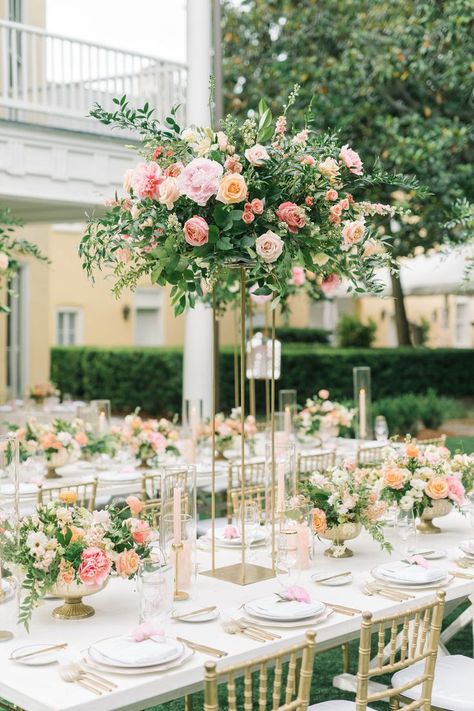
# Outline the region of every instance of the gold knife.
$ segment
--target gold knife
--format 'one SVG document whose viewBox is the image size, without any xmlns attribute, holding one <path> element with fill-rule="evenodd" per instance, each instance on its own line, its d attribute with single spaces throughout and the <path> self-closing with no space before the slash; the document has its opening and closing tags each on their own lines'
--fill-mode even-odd
<svg viewBox="0 0 474 711">
<path fill-rule="evenodd" d="M 224 651 L 195 642 L 186 639 L 181 637 L 176 637 L 176 639 L 192 649 L 206 654 L 220 658 L 228 655 L 228 653 Z"/>
</svg>

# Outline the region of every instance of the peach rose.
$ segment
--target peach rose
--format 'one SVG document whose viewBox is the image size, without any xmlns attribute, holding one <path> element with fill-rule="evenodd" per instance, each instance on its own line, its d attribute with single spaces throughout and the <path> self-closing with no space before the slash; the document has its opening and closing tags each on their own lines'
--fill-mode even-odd
<svg viewBox="0 0 474 711">
<path fill-rule="evenodd" d="M 73 526 L 69 526 L 69 530 L 70 530 L 72 535 L 70 541 L 72 543 L 73 543 L 84 538 L 84 529 L 79 527 Z"/>
<path fill-rule="evenodd" d="M 186 242 L 192 246 L 198 247 L 202 246 L 208 242 L 209 227 L 204 218 L 196 215 L 186 221 L 183 228 Z"/>
<path fill-rule="evenodd" d="M 168 211 L 169 210 L 173 209 L 174 204 L 180 196 L 180 192 L 178 186 L 177 179 L 174 177 L 168 177 L 159 185 L 159 202 L 167 207 Z"/>
<path fill-rule="evenodd" d="M 168 177 L 170 177 L 177 178 L 180 174 L 183 168 L 184 168 L 184 164 L 180 161 L 178 161 L 168 166 L 164 171 L 164 175 Z"/>
<path fill-rule="evenodd" d="M 265 147 L 259 144 L 255 144 L 255 145 L 247 149 L 244 154 L 247 159 L 252 166 L 257 167 L 262 167 L 269 158 L 270 157 Z"/>
<path fill-rule="evenodd" d="M 365 232 L 365 224 L 360 220 L 353 221 L 345 221 L 342 233 L 343 242 L 342 246 L 342 250 L 345 251 L 349 250 L 353 245 L 358 243 L 363 239 Z"/>
<path fill-rule="evenodd" d="M 107 555 L 103 550 L 96 547 L 91 547 L 84 550 L 81 555 L 82 561 L 77 572 L 79 579 L 87 586 L 95 586 L 103 584 L 109 575 L 111 567 L 111 562 Z"/>
<path fill-rule="evenodd" d="M 416 445 L 412 444 L 408 444 L 405 449 L 405 455 L 409 458 L 415 458 L 419 457 L 420 453 L 420 451 Z"/>
<path fill-rule="evenodd" d="M 132 516 L 136 516 L 140 513 L 143 508 L 143 502 L 135 496 L 131 495 L 126 498 L 126 502 L 131 512 Z"/>
<path fill-rule="evenodd" d="M 385 471 L 384 476 L 384 484 L 390 488 L 397 490 L 399 490 L 403 487 L 404 483 L 404 475 L 399 469 L 395 468 L 390 468 Z"/>
<path fill-rule="evenodd" d="M 318 393 L 318 397 L 321 399 L 326 400 L 329 398 L 329 391 L 326 389 L 320 389 Z"/>
<path fill-rule="evenodd" d="M 364 246 L 363 257 L 368 258 L 373 256 L 384 252 L 384 248 L 381 242 L 377 242 L 379 241 L 370 238 L 365 241 Z"/>
<path fill-rule="evenodd" d="M 88 441 L 88 438 L 85 432 L 81 431 L 77 432 L 74 438 L 77 443 L 80 447 L 87 445 Z"/>
<path fill-rule="evenodd" d="M 218 192 L 216 198 L 219 201 L 227 205 L 244 201 L 247 197 L 248 192 L 247 185 L 243 176 L 238 173 L 226 173 L 220 181 Z"/>
<path fill-rule="evenodd" d="M 314 532 L 318 534 L 324 533 L 327 527 L 326 516 L 325 512 L 322 509 L 316 508 L 312 512 L 312 527 Z"/>
<path fill-rule="evenodd" d="M 115 567 L 117 572 L 119 576 L 126 578 L 131 576 L 137 571 L 139 563 L 139 557 L 137 553 L 133 550 L 125 550 L 119 554 L 115 562 Z"/>
<path fill-rule="evenodd" d="M 425 489 L 425 493 L 431 498 L 435 500 L 440 499 L 446 498 L 449 493 L 449 487 L 447 482 L 445 478 L 439 477 L 434 477 L 428 481 Z"/>
<path fill-rule="evenodd" d="M 60 492 L 58 497 L 60 501 L 66 504 L 71 505 L 75 504 L 77 500 L 78 496 L 78 494 L 74 491 L 63 491 L 65 492 Z"/>
<path fill-rule="evenodd" d="M 132 532 L 132 537 L 135 542 L 140 545 L 145 543 L 148 539 L 151 534 L 151 529 L 149 525 L 146 521 L 142 520 L 137 520 L 134 525 Z"/>
<path fill-rule="evenodd" d="M 282 253 L 284 247 L 284 243 L 279 236 L 270 230 L 267 231 L 256 239 L 256 251 L 263 261 L 267 263 L 273 263 L 279 258 Z"/>
</svg>

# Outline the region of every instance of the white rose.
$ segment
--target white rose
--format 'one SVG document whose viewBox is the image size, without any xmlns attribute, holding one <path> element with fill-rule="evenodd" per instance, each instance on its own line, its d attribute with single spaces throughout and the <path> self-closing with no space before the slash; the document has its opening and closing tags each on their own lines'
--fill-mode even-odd
<svg viewBox="0 0 474 711">
<path fill-rule="evenodd" d="M 255 144 L 255 145 L 247 149 L 244 154 L 248 161 L 255 167 L 261 167 L 270 157 L 265 147 L 259 144 Z"/>
<path fill-rule="evenodd" d="M 327 254 L 323 253 L 318 253 L 313 257 L 313 261 L 316 265 L 321 266 L 325 265 L 328 261 L 329 260 L 329 256 Z"/>
<path fill-rule="evenodd" d="M 212 145 L 210 137 L 206 136 L 199 141 L 193 145 L 193 150 L 196 155 L 200 157 L 204 157 L 208 155 L 211 150 Z"/>
<path fill-rule="evenodd" d="M 279 236 L 270 230 L 269 230 L 257 238 L 256 243 L 256 251 L 263 261 L 267 263 L 273 263 L 279 258 L 282 253 L 284 247 L 284 243 Z"/>
<path fill-rule="evenodd" d="M 176 178 L 172 177 L 168 177 L 159 185 L 159 202 L 167 207 L 168 211 L 172 209 L 175 201 L 179 198 L 180 194 Z"/>
<path fill-rule="evenodd" d="M 4 253 L 0 253 L 0 270 L 4 271 L 8 268 L 9 264 L 9 260 L 8 256 Z"/>
<path fill-rule="evenodd" d="M 406 494 L 408 495 L 403 496 L 400 501 L 400 507 L 405 510 L 411 509 L 413 506 L 414 501 L 411 495 Z"/>
<path fill-rule="evenodd" d="M 413 478 L 411 482 L 411 486 L 413 489 L 422 491 L 424 490 L 426 486 L 426 482 L 421 479 L 415 478 Z"/>
<path fill-rule="evenodd" d="M 70 443 L 72 439 L 72 435 L 67 432 L 64 431 L 57 433 L 57 438 L 59 442 L 65 446 L 66 446 Z"/>
<path fill-rule="evenodd" d="M 195 130 L 191 128 L 184 129 L 181 135 L 181 139 L 187 143 L 188 143 L 192 144 L 197 142 L 198 138 Z"/>
</svg>

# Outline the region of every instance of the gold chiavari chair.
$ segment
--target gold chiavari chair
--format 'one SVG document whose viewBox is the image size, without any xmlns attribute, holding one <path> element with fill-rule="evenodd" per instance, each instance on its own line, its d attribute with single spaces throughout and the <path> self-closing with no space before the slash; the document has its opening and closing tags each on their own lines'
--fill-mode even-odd
<svg viewBox="0 0 474 711">
<path fill-rule="evenodd" d="M 245 464 L 243 469 L 244 473 L 244 478 L 246 487 L 265 487 L 265 482 L 266 466 L 265 461 L 259 461 L 257 462 L 249 462 Z M 227 514 L 228 522 L 231 523 L 232 519 L 232 499 L 231 501 L 232 492 L 237 490 L 241 483 L 242 477 L 242 463 L 229 463 L 228 475 L 227 496 L 226 502 L 227 506 Z"/>
<path fill-rule="evenodd" d="M 363 446 L 357 448 L 357 452 L 356 461 L 357 465 L 362 467 L 367 466 L 377 465 L 381 463 L 383 458 L 383 451 L 386 445 L 384 443 L 383 445 Z"/>
<path fill-rule="evenodd" d="M 415 439 L 415 443 L 419 446 L 425 447 L 426 446 L 432 446 L 441 447 L 445 446 L 446 442 L 446 434 L 443 434 L 438 437 L 423 439 Z"/>
<path fill-rule="evenodd" d="M 323 472 L 335 466 L 336 460 L 336 455 L 335 451 L 324 451 L 319 453 L 308 454 L 300 453 L 298 456 L 297 468 L 298 476 L 310 474 L 314 472 Z"/>
<path fill-rule="evenodd" d="M 218 672 L 215 662 L 207 662 L 205 666 L 204 687 L 204 711 L 219 711 L 218 684 L 227 684 L 227 708 L 231 711 L 254 711 L 257 707 L 253 700 L 254 691 L 258 698 L 258 711 L 304 711 L 308 706 L 315 651 L 315 631 L 307 631 L 305 642 L 282 651 L 257 658 L 246 663 L 227 668 Z M 236 680 L 243 676 L 243 702 L 237 700 L 236 689 Z M 274 667 L 273 686 L 269 688 L 268 667 Z M 285 683 L 285 664 L 288 659 L 288 665 Z"/>
<path fill-rule="evenodd" d="M 261 522 L 264 523 L 264 514 L 266 507 L 266 500 L 267 492 L 264 485 L 258 486 L 250 486 L 245 488 L 245 502 L 256 502 L 261 514 Z M 241 488 L 235 488 L 229 491 L 230 497 L 229 521 L 232 521 L 232 517 L 238 512 L 242 503 L 242 493 Z"/>
<path fill-rule="evenodd" d="M 62 501 L 67 504 L 74 504 L 86 508 L 90 511 L 94 511 L 96 500 L 97 486 L 98 482 L 97 477 L 89 480 L 75 483 L 71 483 L 45 488 L 41 485 L 38 486 L 37 497 L 37 504 L 40 505 L 46 504 L 56 500 Z"/>
<path fill-rule="evenodd" d="M 402 701 L 404 711 L 436 711 L 431 704 L 432 689 L 441 627 L 443 616 L 445 592 L 439 590 L 433 602 L 406 611 L 402 614 L 383 617 L 373 621 L 371 612 L 363 612 L 360 638 L 356 696 L 355 702 L 345 701 L 328 701 L 309 706 L 308 711 L 373 711 L 368 704 L 383 700 L 389 703 L 391 711 L 396 711 Z M 380 690 L 380 684 L 372 685 L 371 678 L 392 673 L 391 685 Z M 418 671 L 412 678 L 399 684 L 397 677 L 410 669 L 414 668 Z M 376 645 L 376 658 L 371 660 L 372 640 L 375 635 Z M 409 698 L 410 692 L 415 687 L 420 690 L 416 700 Z"/>
</svg>

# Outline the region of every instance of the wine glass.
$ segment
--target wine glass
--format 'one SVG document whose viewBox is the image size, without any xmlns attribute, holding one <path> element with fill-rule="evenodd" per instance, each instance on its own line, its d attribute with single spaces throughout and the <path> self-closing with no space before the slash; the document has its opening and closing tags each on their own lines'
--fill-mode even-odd
<svg viewBox="0 0 474 711">
<path fill-rule="evenodd" d="M 298 562 L 297 533 L 295 529 L 281 532 L 277 537 L 276 562 L 276 577 L 279 582 L 285 589 L 294 584 L 295 578 L 298 574 L 297 567 Z"/>
<path fill-rule="evenodd" d="M 246 501 L 239 506 L 236 518 L 237 529 L 241 538 L 245 529 L 245 547 L 246 549 L 245 556 L 246 561 L 251 560 L 250 547 L 255 538 L 260 526 L 260 511 L 259 507 L 255 501 Z"/>
<path fill-rule="evenodd" d="M 374 428 L 375 436 L 376 440 L 382 442 L 387 442 L 389 433 L 388 426 L 385 416 L 377 416 L 375 419 L 375 424 Z"/>
<path fill-rule="evenodd" d="M 396 527 L 396 531 L 397 535 L 404 544 L 404 555 L 407 556 L 411 553 L 416 552 L 416 516 L 413 509 L 404 509 L 400 508 L 398 512 Z M 413 539 L 414 545 L 411 549 L 408 543 L 409 539 Z"/>
</svg>

